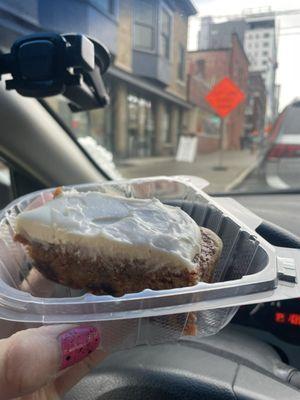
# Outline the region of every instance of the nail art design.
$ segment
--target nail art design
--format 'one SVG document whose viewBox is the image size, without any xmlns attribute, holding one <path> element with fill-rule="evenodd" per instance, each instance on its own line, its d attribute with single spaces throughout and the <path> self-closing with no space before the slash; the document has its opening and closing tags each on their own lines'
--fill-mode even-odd
<svg viewBox="0 0 300 400">
<path fill-rule="evenodd" d="M 60 369 L 64 369 L 80 361 L 86 357 L 98 347 L 100 343 L 100 336 L 98 331 L 96 328 L 88 326 L 78 326 L 80 327 L 73 328 L 60 334 L 58 338 L 60 343 L 61 349 L 61 362 Z"/>
</svg>

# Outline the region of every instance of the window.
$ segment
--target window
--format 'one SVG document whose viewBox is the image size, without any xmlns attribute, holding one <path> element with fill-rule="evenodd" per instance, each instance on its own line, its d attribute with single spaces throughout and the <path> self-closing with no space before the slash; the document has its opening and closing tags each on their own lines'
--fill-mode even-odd
<svg viewBox="0 0 300 400">
<path fill-rule="evenodd" d="M 269 52 L 268 54 L 268 51 L 263 51 L 262 54 L 264 56 L 268 56 Z"/>
<path fill-rule="evenodd" d="M 105 109 L 98 109 L 87 111 L 83 111 L 75 113 L 72 113 L 68 105 L 68 101 L 62 96 L 47 97 L 47 103 L 72 131 L 75 135 L 77 139 L 88 137 L 93 138 L 97 144 L 105 147 L 109 150 L 113 150 L 112 126 L 112 109 L 109 107 Z M 111 81 L 106 80 L 106 87 L 109 93 L 113 96 L 112 91 Z"/>
<path fill-rule="evenodd" d="M 113 0 L 92 0 L 92 4 L 96 6 L 98 8 L 102 9 L 107 12 L 111 14 L 114 14 L 115 12 L 115 1 Z"/>
<path fill-rule="evenodd" d="M 214 135 L 219 135 L 220 127 L 220 118 L 214 115 L 209 115 L 211 116 L 200 114 L 199 112 L 198 117 L 198 124 L 202 132 L 205 133 L 205 136 L 209 135 L 216 136 Z"/>
<path fill-rule="evenodd" d="M 258 48 L 259 46 L 259 42 L 256 42 L 255 44 L 255 48 Z"/>
<path fill-rule="evenodd" d="M 171 32 L 171 16 L 167 11 L 167 10 L 163 8 L 162 10 L 161 25 L 161 52 L 162 56 L 169 59 L 170 57 L 170 52 Z"/>
<path fill-rule="evenodd" d="M 257 33 L 256 35 L 255 35 L 256 40 L 257 39 L 261 36 Z"/>
<path fill-rule="evenodd" d="M 201 78 L 205 78 L 205 60 L 198 60 L 197 63 L 197 76 Z"/>
<path fill-rule="evenodd" d="M 238 82 L 240 85 L 243 84 L 243 76 L 244 78 L 243 69 L 240 67 L 239 66 L 238 73 Z"/>
<path fill-rule="evenodd" d="M 267 42 L 263 42 L 263 47 L 268 47 L 269 45 L 269 43 Z"/>
<path fill-rule="evenodd" d="M 154 22 L 155 14 L 154 5 L 150 2 L 143 0 L 136 0 L 134 4 L 134 42 L 135 48 L 150 51 L 154 49 Z"/>
<path fill-rule="evenodd" d="M 181 44 L 179 44 L 178 55 L 178 77 L 180 80 L 184 80 L 185 68 L 185 49 L 183 45 Z"/>
<path fill-rule="evenodd" d="M 267 60 L 263 60 L 262 64 L 265 65 L 269 64 L 268 63 L 268 61 Z"/>
<path fill-rule="evenodd" d="M 171 132 L 170 128 L 171 128 L 170 124 L 171 116 L 171 111 L 169 106 L 166 106 L 165 112 L 163 113 L 162 130 L 161 134 L 163 143 L 170 143 L 171 141 Z"/>
<path fill-rule="evenodd" d="M 184 116 L 183 118 L 183 113 L 182 109 L 179 108 L 178 111 L 178 116 L 177 133 L 177 144 L 184 130 L 183 120 Z"/>
<path fill-rule="evenodd" d="M 248 43 L 248 47 L 249 49 L 252 48 L 252 43 Z"/>
<path fill-rule="evenodd" d="M 252 34 L 249 34 L 248 37 L 249 41 L 250 40 L 253 38 Z"/>
<path fill-rule="evenodd" d="M 270 33 L 266 32 L 267 33 L 264 33 L 263 37 L 265 38 L 269 38 L 270 37 Z"/>
</svg>

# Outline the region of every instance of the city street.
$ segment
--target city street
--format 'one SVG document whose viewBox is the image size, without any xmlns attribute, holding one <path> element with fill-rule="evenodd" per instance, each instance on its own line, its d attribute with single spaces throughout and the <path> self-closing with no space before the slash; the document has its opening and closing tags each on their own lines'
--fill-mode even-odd
<svg viewBox="0 0 300 400">
<path fill-rule="evenodd" d="M 251 192 L 275 190 L 296 189 L 300 188 L 300 158 L 290 159 L 280 159 L 276 161 L 268 161 L 260 163 L 258 154 L 253 154 L 247 151 L 233 151 L 224 153 L 223 163 L 227 169 L 223 171 L 217 171 L 214 167 L 218 164 L 219 156 L 218 152 L 199 156 L 196 161 L 192 163 L 184 162 L 178 162 L 171 158 L 156 158 L 130 159 L 117 166 L 124 178 L 130 178 L 163 175 L 192 175 L 204 178 L 211 183 L 206 190 L 211 193 L 231 191 L 246 192 Z"/>
<path fill-rule="evenodd" d="M 268 161 L 263 164 L 252 172 L 235 190 L 240 191 L 262 191 L 273 190 L 296 189 L 300 188 L 300 158 L 293 159 L 280 159 L 276 162 L 272 161 Z"/>
<path fill-rule="evenodd" d="M 172 175 L 191 175 L 200 177 L 205 179 L 210 183 L 206 190 L 211 193 L 230 191 L 232 187 L 236 186 L 242 181 L 245 174 L 257 165 L 259 157 L 258 153 L 252 153 L 248 150 L 239 150 L 235 151 L 225 151 L 222 156 L 222 164 L 225 168 L 221 170 L 216 169 L 220 161 L 220 152 L 215 152 L 208 154 L 200 154 L 195 161 L 191 163 L 187 162 L 179 162 L 170 157 L 153 157 L 133 159 L 127 159 L 117 165 L 118 169 L 124 178 L 133 178 L 142 177 L 163 175 L 167 176 Z"/>
</svg>

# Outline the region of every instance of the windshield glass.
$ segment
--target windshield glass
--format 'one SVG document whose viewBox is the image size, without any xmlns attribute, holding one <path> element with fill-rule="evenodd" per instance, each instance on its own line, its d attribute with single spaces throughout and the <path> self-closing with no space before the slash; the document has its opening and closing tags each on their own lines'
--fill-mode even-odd
<svg viewBox="0 0 300 400">
<path fill-rule="evenodd" d="M 270 5 L 269 0 L 255 0 L 249 5 L 248 1 L 222 0 L 136 0 L 116 1 L 89 0 L 80 3 L 91 13 L 82 23 L 76 9 L 66 16 L 62 10 L 56 20 L 49 11 L 49 1 L 45 3 L 44 17 L 53 30 L 74 31 L 90 34 L 109 48 L 112 56 L 112 63 L 104 78 L 110 98 L 110 105 L 104 109 L 72 113 L 64 97 L 47 98 L 48 103 L 70 128 L 83 146 L 101 166 L 110 171 L 113 178 L 164 175 L 194 175 L 204 178 L 210 183 L 206 190 L 211 193 L 228 191 L 249 192 L 294 189 L 300 189 L 300 106 L 296 99 L 300 94 L 300 58 L 298 53 L 300 29 L 300 6 L 298 0 L 278 0 Z"/>
</svg>

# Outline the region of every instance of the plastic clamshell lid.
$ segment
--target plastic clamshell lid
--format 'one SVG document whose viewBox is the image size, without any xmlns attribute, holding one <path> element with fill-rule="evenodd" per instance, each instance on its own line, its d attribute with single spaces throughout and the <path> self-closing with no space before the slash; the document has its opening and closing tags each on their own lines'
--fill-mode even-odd
<svg viewBox="0 0 300 400">
<path fill-rule="evenodd" d="M 74 188 L 79 191 L 95 191 L 138 198 L 150 198 L 155 197 L 169 204 L 181 202 L 183 209 L 191 215 L 200 225 L 204 220 L 208 223 L 218 225 L 215 230 L 223 233 L 224 252 L 220 261 L 221 269 L 219 279 L 234 266 L 232 265 L 234 247 L 238 242 L 242 245 L 246 243 L 253 244 L 254 251 L 247 265 L 252 266 L 256 263 L 254 271 L 259 271 L 248 275 L 246 270 L 241 278 L 215 282 L 211 284 L 201 283 L 195 286 L 166 290 L 155 291 L 147 289 L 140 293 L 128 294 L 120 298 L 109 296 L 96 296 L 88 293 L 75 297 L 51 298 L 34 296 L 19 289 L 15 283 L 17 278 L 10 271 L 12 264 L 17 264 L 25 260 L 26 254 L 20 254 L 20 244 L 17 252 L 12 240 L 14 217 L 30 203 L 38 198 L 43 201 L 53 189 L 36 192 L 25 196 L 13 202 L 2 211 L 0 225 L 0 318 L 17 321 L 50 323 L 100 321 L 149 317 L 221 308 L 268 301 L 276 297 L 274 293 L 278 293 L 283 298 L 296 296 L 295 285 L 290 285 L 290 290 L 281 291 L 283 285 L 278 281 L 277 266 L 278 251 L 257 234 L 254 229 L 260 223 L 257 216 L 252 217 L 250 212 L 245 216 L 246 224 L 241 218 L 244 208 L 235 202 L 212 198 L 202 191 L 207 182 L 201 179 L 190 177 L 154 177 L 150 178 L 95 184 L 74 185 L 63 189 Z M 285 257 L 299 262 L 299 253 L 285 249 Z M 196 213 L 198 204 L 203 211 Z M 245 262 L 242 257 L 240 262 Z"/>
</svg>

